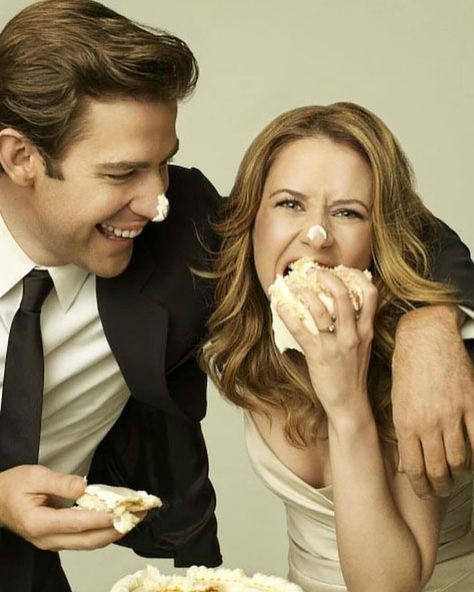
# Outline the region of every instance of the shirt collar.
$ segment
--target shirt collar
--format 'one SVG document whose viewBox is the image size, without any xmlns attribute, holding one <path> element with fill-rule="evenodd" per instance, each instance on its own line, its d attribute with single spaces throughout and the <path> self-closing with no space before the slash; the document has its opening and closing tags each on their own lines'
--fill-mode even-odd
<svg viewBox="0 0 474 592">
<path fill-rule="evenodd" d="M 73 304 L 89 274 L 86 270 L 72 264 L 52 267 L 45 267 L 39 266 L 27 256 L 15 240 L 0 214 L 0 254 L 2 262 L 2 271 L 0 275 L 0 298 L 21 281 L 23 277 L 36 267 L 47 270 L 51 275 L 61 308 L 66 312 Z"/>
</svg>

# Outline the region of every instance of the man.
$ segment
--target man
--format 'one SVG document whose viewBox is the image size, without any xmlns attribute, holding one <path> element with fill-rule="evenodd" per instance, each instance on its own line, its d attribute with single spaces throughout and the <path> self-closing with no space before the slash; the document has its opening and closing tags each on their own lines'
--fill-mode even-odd
<svg viewBox="0 0 474 592">
<path fill-rule="evenodd" d="M 196 366 L 195 351 L 203 336 L 209 301 L 204 284 L 190 273 L 189 266 L 202 267 L 214 239 L 207 223 L 219 196 L 199 171 L 167 166 L 178 147 L 175 126 L 177 102 L 191 92 L 197 80 L 197 65 L 187 46 L 179 39 L 141 27 L 92 0 L 44 0 L 19 13 L 0 34 L 0 256 L 3 263 L 0 278 L 0 375 L 4 376 L 0 425 L 0 581 L 9 581 L 9 591 L 70 591 L 55 551 L 62 549 L 93 549 L 120 540 L 109 515 L 55 507 L 57 497 L 72 501 L 84 492 L 86 473 L 91 481 L 144 489 L 163 498 L 165 509 L 152 513 L 121 541 L 143 556 L 173 558 L 176 566 L 220 564 L 214 513 L 215 496 L 208 478 L 207 458 L 199 423 L 205 412 L 205 378 Z M 47 270 L 54 285 L 34 314 L 41 317 L 44 370 L 43 406 L 23 409 L 25 426 L 7 438 L 15 416 L 15 386 L 24 380 L 13 355 L 17 322 L 26 301 L 33 269 Z M 426 343 L 425 320 L 437 310 L 409 312 L 404 319 L 396 351 L 395 388 L 405 394 L 418 369 L 408 373 L 404 367 L 420 339 L 426 352 L 416 356 L 437 367 L 436 347 Z M 459 378 L 451 383 L 453 400 L 461 400 L 461 387 L 467 392 L 470 370 L 459 335 L 458 311 L 444 308 L 443 332 L 428 337 L 440 343 L 443 358 L 453 339 L 458 345 L 452 356 Z M 447 263 L 467 305 L 474 307 L 474 296 L 467 293 L 474 274 L 462 245 L 446 230 L 446 261 L 440 253 L 439 276 Z M 39 457 L 24 456 L 20 446 L 37 427 L 31 416 L 42 415 Z M 158 196 L 167 193 L 171 208 L 167 219 L 156 225 Z"/>
<path fill-rule="evenodd" d="M 197 64 L 187 46 L 179 39 L 140 27 L 100 5 L 87 0 L 47 1 L 27 8 L 7 25 L 0 38 L 0 132 L 1 290 L 1 339 L 3 388 L 0 427 L 0 579 L 13 590 L 56 590 L 69 590 L 54 550 L 99 548 L 120 538 L 107 514 L 48 508 L 47 495 L 74 500 L 85 490 L 82 475 L 89 473 L 90 480 L 150 490 L 164 498 L 165 508 L 129 535 L 127 544 L 147 556 L 173 557 L 177 566 L 221 563 L 214 514 L 215 496 L 208 478 L 207 457 L 199 423 L 205 411 L 205 380 L 193 356 L 202 336 L 208 307 L 200 283 L 188 270 L 204 253 L 199 240 L 211 245 L 207 221 L 218 195 L 198 170 L 168 169 L 168 163 L 179 148 L 175 127 L 177 101 L 191 92 L 197 80 Z M 23 431 L 33 430 L 27 410 L 23 425 L 11 436 L 13 451 L 1 446 L 10 418 L 6 389 L 9 378 L 9 332 L 27 284 L 21 280 L 36 266 L 48 269 L 54 284 L 42 307 L 42 337 L 44 353 L 44 396 L 38 466 L 15 460 Z M 146 224 L 158 216 L 157 200 L 167 189 L 171 208 L 167 222 Z"/>
</svg>

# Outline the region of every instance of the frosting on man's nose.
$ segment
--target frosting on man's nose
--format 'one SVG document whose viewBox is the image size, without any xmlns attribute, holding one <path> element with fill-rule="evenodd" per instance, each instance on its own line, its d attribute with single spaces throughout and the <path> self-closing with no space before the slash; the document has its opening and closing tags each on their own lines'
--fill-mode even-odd
<svg viewBox="0 0 474 592">
<path fill-rule="evenodd" d="M 161 222 L 166 219 L 169 212 L 169 202 L 165 194 L 159 194 L 157 197 L 157 213 L 155 217 L 150 221 L 155 222 Z"/>
<path fill-rule="evenodd" d="M 318 234 L 322 236 L 323 240 L 327 240 L 327 232 L 325 228 L 321 225 L 320 224 L 316 224 L 316 225 L 311 226 L 308 231 L 306 236 L 310 241 L 314 241 L 314 240 Z"/>
</svg>

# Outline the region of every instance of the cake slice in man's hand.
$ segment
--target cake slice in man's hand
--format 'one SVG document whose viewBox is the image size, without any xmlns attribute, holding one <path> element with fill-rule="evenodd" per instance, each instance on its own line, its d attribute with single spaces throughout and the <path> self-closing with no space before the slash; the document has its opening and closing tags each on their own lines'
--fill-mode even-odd
<svg viewBox="0 0 474 592">
<path fill-rule="evenodd" d="M 133 529 L 140 520 L 136 513 L 163 506 L 162 502 L 159 498 L 144 491 L 138 491 L 123 487 L 117 487 L 100 484 L 93 484 L 87 486 L 83 495 L 79 497 L 76 501 L 78 508 L 99 511 L 108 511 L 114 514 L 113 526 L 120 533 L 124 534 Z"/>
</svg>

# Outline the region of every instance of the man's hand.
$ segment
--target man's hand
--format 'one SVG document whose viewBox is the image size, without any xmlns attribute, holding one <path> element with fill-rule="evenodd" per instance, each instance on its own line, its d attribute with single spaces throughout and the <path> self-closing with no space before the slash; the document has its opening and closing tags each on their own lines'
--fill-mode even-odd
<svg viewBox="0 0 474 592">
<path fill-rule="evenodd" d="M 392 397 L 394 422 L 399 442 L 400 468 L 408 477 L 415 492 L 421 497 L 433 494 L 448 496 L 452 483 L 452 477 L 466 468 L 468 459 L 472 457 L 465 436 L 470 440 L 470 447 L 474 450 L 474 367 L 460 336 L 459 327 L 459 312 L 456 306 L 427 306 L 407 313 L 401 318 L 397 331 L 392 365 L 393 369 Z"/>
<path fill-rule="evenodd" d="M 91 549 L 100 548 L 118 540 L 123 536 L 113 528 L 113 516 L 109 513 L 65 508 L 57 509 L 50 506 L 50 498 L 77 499 L 84 491 L 86 483 L 82 477 L 55 472 L 41 466 L 31 465 L 24 465 L 0 472 L 0 526 L 7 528 L 27 540 L 40 549 L 55 551 L 65 549 Z"/>
</svg>

